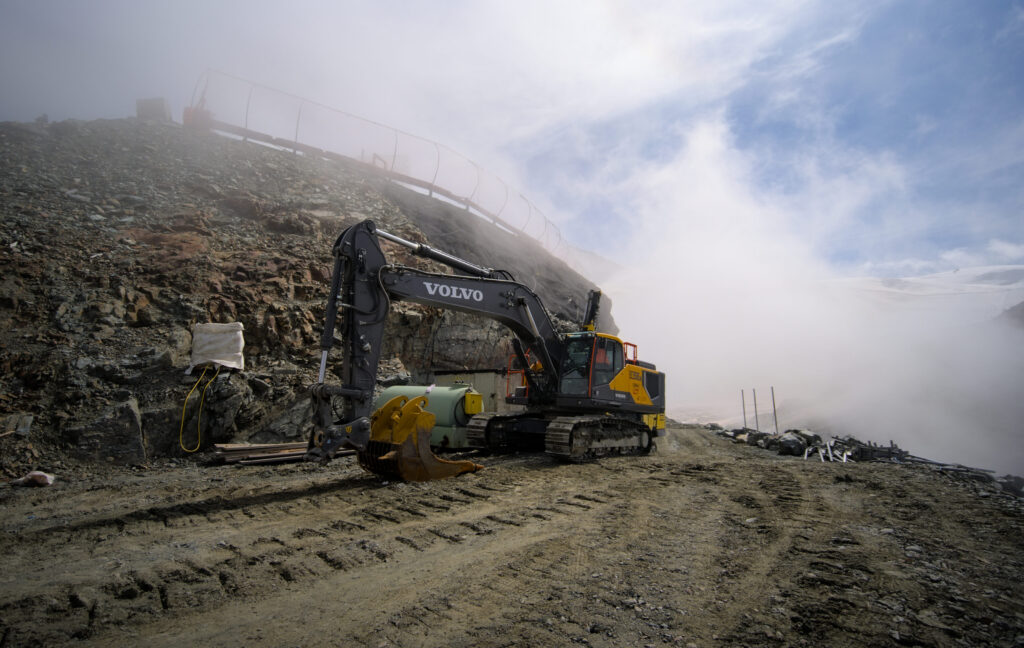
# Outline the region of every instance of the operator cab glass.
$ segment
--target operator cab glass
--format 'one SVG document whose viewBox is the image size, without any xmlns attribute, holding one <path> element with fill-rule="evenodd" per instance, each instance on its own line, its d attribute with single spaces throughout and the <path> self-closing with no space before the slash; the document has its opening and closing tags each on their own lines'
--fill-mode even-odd
<svg viewBox="0 0 1024 648">
<path fill-rule="evenodd" d="M 590 359 L 593 348 L 594 334 L 575 334 L 568 337 L 565 357 L 562 364 L 560 393 L 568 395 L 587 395 L 589 390 Z"/>
<path fill-rule="evenodd" d="M 623 368 L 622 344 L 617 340 L 598 336 L 594 346 L 593 369 L 593 377 L 592 384 L 596 386 L 609 384 Z"/>
<path fill-rule="evenodd" d="M 622 344 L 617 340 L 588 333 L 569 334 L 567 339 L 566 354 L 562 364 L 560 392 L 565 395 L 589 396 L 591 386 L 607 385 L 623 367 Z"/>
</svg>

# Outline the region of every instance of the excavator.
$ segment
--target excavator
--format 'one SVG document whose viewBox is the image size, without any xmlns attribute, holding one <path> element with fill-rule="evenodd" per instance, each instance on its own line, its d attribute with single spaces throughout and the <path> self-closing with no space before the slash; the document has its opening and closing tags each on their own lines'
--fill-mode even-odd
<svg viewBox="0 0 1024 648">
<path fill-rule="evenodd" d="M 520 384 L 506 399 L 517 411 L 476 413 L 468 422 L 467 445 L 488 452 L 541 451 L 567 462 L 582 462 L 604 456 L 646 454 L 652 450 L 655 438 L 665 434 L 665 375 L 652 364 L 637 359 L 637 346 L 595 330 L 601 292 L 592 290 L 580 330 L 560 335 L 537 294 L 506 271 L 483 267 L 448 253 L 383 231 L 369 220 L 347 227 L 333 245 L 334 263 L 322 337 L 318 382 L 312 386 L 313 426 L 306 459 L 327 463 L 341 450 L 354 450 L 362 467 L 385 478 L 418 481 L 446 478 L 483 468 L 471 460 L 445 460 L 434 455 L 428 441 L 436 417 L 426 409 L 429 395 L 396 397 L 374 410 L 374 389 L 390 303 L 403 300 L 487 317 L 509 328 Z M 407 248 L 415 255 L 445 264 L 453 273 L 440 274 L 388 262 L 380 244 L 383 239 Z M 325 383 L 330 351 L 340 346 L 340 384 Z"/>
</svg>

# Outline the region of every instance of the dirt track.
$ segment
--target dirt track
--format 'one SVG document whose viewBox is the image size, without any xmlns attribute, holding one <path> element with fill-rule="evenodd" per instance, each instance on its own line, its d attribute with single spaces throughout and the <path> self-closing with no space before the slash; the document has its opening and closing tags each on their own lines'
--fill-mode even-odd
<svg viewBox="0 0 1024 648">
<path fill-rule="evenodd" d="M 656 455 L 581 465 L 559 465 L 541 454 L 482 459 L 488 469 L 452 480 L 423 484 L 381 483 L 344 458 L 326 467 L 305 464 L 270 467 L 166 467 L 61 479 L 52 488 L 0 490 L 3 512 L 0 646 L 43 645 L 383 646 L 696 645 L 1024 645 L 1024 588 L 1021 584 L 1024 519 L 1020 499 L 987 495 L 924 469 L 882 464 L 821 464 L 731 444 L 697 428 L 675 428 Z"/>
</svg>

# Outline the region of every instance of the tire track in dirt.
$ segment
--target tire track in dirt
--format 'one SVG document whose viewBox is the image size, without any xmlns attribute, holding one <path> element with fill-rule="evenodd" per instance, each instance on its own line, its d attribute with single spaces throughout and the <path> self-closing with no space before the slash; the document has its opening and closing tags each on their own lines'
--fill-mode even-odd
<svg viewBox="0 0 1024 648">
<path fill-rule="evenodd" d="M 491 560 L 497 546 L 475 560 L 469 577 L 453 581 L 448 587 L 422 592 L 425 598 L 446 603 L 442 606 L 417 603 L 393 610 L 382 623 L 352 638 L 360 645 L 482 646 L 507 645 L 510 634 L 526 645 L 562 645 L 572 642 L 613 646 L 677 636 L 667 632 L 671 622 L 676 627 L 685 613 L 665 605 L 647 604 L 645 596 L 669 597 L 682 570 L 665 562 L 664 525 L 675 526 L 681 503 L 698 522 L 695 528 L 704 528 L 714 512 L 690 510 L 681 494 L 690 487 L 646 473 L 651 466 L 610 463 L 572 467 L 572 480 L 547 480 L 553 504 L 542 501 L 514 512 L 527 518 L 526 525 L 542 525 L 532 532 L 519 535 L 499 553 L 500 561 Z M 633 580 L 635 564 L 662 572 L 662 577 L 653 582 L 638 583 Z M 427 628 L 463 627 L 464 632 L 455 637 L 442 633 L 423 635 Z M 692 552 L 695 544 L 677 543 L 682 553 Z M 652 507 L 649 503 L 652 494 L 667 505 Z M 543 511 L 544 518 L 533 517 L 537 510 Z"/>
<path fill-rule="evenodd" d="M 30 563 L 49 548 L 65 545 L 75 536 L 87 538 L 92 551 L 67 566 L 60 586 L 40 589 L 38 581 L 5 590 L 0 608 L 6 628 L 16 636 L 31 622 L 46 619 L 50 639 L 80 638 L 131 619 L 154 618 L 222 605 L 225 601 L 263 596 L 283 585 L 308 583 L 379 564 L 407 561 L 436 547 L 462 545 L 468 539 L 514 533 L 592 509 L 598 502 L 607 502 L 607 493 L 586 495 L 586 500 L 557 496 L 541 497 L 542 481 L 524 488 L 521 478 L 504 473 L 499 467 L 488 477 L 425 484 L 396 484 L 381 486 L 376 482 L 335 480 L 313 486 L 231 497 L 219 495 L 165 506 L 134 509 L 117 516 L 87 517 L 68 527 L 41 526 L 4 545 L 16 562 Z M 119 556 L 109 565 L 105 557 L 115 554 Z"/>
<path fill-rule="evenodd" d="M 5 563 L 0 592 L 0 646 L 65 644 L 383 646 L 636 645 L 950 645 L 961 639 L 978 646 L 1013 638 L 1020 587 L 1009 572 L 1019 571 L 1020 510 L 994 512 L 965 491 L 936 495 L 937 478 L 899 466 L 810 464 L 692 435 L 663 454 L 577 465 L 560 465 L 539 454 L 491 458 L 487 470 L 451 480 L 422 484 L 387 484 L 342 463 L 272 470 L 194 469 L 121 479 L 108 487 L 0 494 L 7 506 L 0 541 Z M 961 515 L 932 522 L 940 502 L 955 503 Z M 963 630 L 953 620 L 959 613 L 973 625 Z M 975 582 L 988 584 L 984 594 L 970 590 Z M 946 536 L 958 538 L 962 546 L 947 546 Z"/>
<path fill-rule="evenodd" d="M 451 504 L 450 510 L 426 519 L 413 515 L 398 521 L 374 518 L 378 527 L 359 531 L 357 542 L 372 541 L 374 546 L 365 545 L 379 560 L 354 564 L 325 575 L 310 563 L 311 550 L 280 534 L 274 535 L 284 546 L 272 546 L 270 551 L 295 579 L 284 586 L 293 607 L 298 585 L 313 598 L 323 591 L 346 591 L 351 610 L 377 610 L 376 614 L 365 613 L 365 627 L 355 619 L 350 634 L 331 639 L 335 642 L 378 645 L 381 637 L 393 636 L 402 645 L 424 645 L 422 634 L 426 626 L 465 623 L 471 628 L 492 617 L 496 610 L 519 604 L 499 582 L 485 577 L 498 564 L 508 564 L 507 573 L 529 588 L 553 582 L 549 574 L 565 567 L 561 549 L 574 528 L 587 528 L 590 520 L 613 508 L 630 508 L 623 496 L 629 494 L 634 479 L 628 472 L 618 471 L 614 481 L 603 480 L 597 488 L 593 479 L 581 478 L 579 466 L 545 466 L 543 478 L 529 472 L 502 479 L 501 471 L 492 471 L 493 480 L 460 480 L 430 484 L 430 493 L 399 494 L 384 509 L 395 510 L 421 500 Z M 429 581 L 450 584 L 451 589 L 420 591 L 411 597 L 407 586 L 430 573 Z M 388 581 L 375 587 L 376 597 L 364 592 L 364 584 L 383 568 L 389 573 Z M 311 635 L 287 640 L 312 645 L 326 644 L 324 638 Z M 335 564 L 343 564 L 345 553 L 340 547 L 333 556 L 331 549 L 325 549 Z M 227 602 L 221 614 L 233 614 L 246 605 Z M 325 546 L 318 534 L 306 534 L 302 540 Z M 459 645 L 448 636 L 433 645 Z M 524 559 L 498 560 L 494 558 L 523 555 Z M 452 578 L 436 577 L 439 570 Z M 201 613 L 196 623 L 211 613 Z M 559 547 L 554 553 L 544 547 Z M 362 607 L 359 600 L 369 597 Z"/>
<path fill-rule="evenodd" d="M 808 481 L 804 466 L 776 463 L 750 472 L 736 470 L 730 483 L 722 484 L 724 492 L 729 493 L 720 522 L 721 534 L 716 544 L 721 550 L 716 557 L 718 572 L 715 576 L 715 594 L 705 599 L 705 605 L 714 609 L 719 620 L 715 635 L 705 638 L 758 644 L 780 641 L 787 635 L 768 623 L 754 627 L 752 613 L 776 594 L 776 584 L 792 562 L 789 557 L 804 530 L 831 516 L 832 512 Z M 742 478 L 749 482 L 745 485 L 741 483 Z"/>
</svg>

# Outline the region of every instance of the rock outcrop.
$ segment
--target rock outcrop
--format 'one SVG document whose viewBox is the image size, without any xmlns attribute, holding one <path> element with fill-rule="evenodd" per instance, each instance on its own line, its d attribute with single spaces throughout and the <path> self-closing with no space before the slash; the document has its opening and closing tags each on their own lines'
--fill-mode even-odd
<svg viewBox="0 0 1024 648">
<path fill-rule="evenodd" d="M 40 124 L 0 123 L 0 401 L 0 416 L 34 416 L 30 434 L 5 436 L 1 469 L 8 475 L 22 474 L 36 459 L 18 449 L 31 442 L 74 456 L 130 462 L 181 452 L 199 442 L 296 440 L 306 435 L 305 394 L 315 375 L 333 240 L 345 226 L 368 218 L 406 239 L 429 244 L 481 264 L 506 269 L 538 292 L 557 321 L 567 327 L 581 316 L 591 284 L 527 237 L 514 235 L 464 211 L 385 180 L 357 165 L 319 160 L 219 136 L 190 133 L 173 124 L 126 120 Z M 399 302 L 392 307 L 383 358 L 398 358 L 417 381 L 439 370 L 504 367 L 509 353 L 507 330 L 485 319 Z M 233 321 L 244 324 L 246 371 L 232 375 L 225 371 L 206 389 L 201 419 L 197 404 L 182 405 L 197 376 L 184 376 L 195 323 Z M 386 251 L 395 262 L 442 272 L 447 269 L 388 243 Z"/>
</svg>

